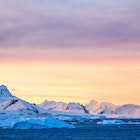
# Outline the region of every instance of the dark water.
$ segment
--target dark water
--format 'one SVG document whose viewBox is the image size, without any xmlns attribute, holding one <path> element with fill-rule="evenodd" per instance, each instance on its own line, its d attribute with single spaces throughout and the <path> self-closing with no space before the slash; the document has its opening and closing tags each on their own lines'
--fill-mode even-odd
<svg viewBox="0 0 140 140">
<path fill-rule="evenodd" d="M 75 124 L 76 128 L 72 129 L 65 128 L 59 129 L 51 129 L 27 130 L 23 130 L 5 129 L 0 129 L 0 140 L 140 140 L 140 124 L 136 124 L 132 125 L 133 124 L 113 125 L 98 125 L 94 123 L 90 122 L 86 122 L 86 123 Z"/>
</svg>

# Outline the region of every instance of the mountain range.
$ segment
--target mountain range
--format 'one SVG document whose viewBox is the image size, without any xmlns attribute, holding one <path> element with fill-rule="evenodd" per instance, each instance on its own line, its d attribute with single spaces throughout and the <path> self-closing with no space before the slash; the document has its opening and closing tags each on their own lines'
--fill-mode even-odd
<svg viewBox="0 0 140 140">
<path fill-rule="evenodd" d="M 38 105 L 40 107 L 47 110 L 56 111 L 66 112 L 77 113 L 84 113 L 96 115 L 103 115 L 111 117 L 115 117 L 120 116 L 134 118 L 134 117 L 139 118 L 140 116 L 140 106 L 138 105 L 130 104 L 126 104 L 118 106 L 115 105 L 111 103 L 107 102 L 98 102 L 94 100 L 90 101 L 88 104 L 84 105 L 83 105 L 79 103 L 73 103 L 75 102 L 68 103 L 52 101 L 45 100 L 44 102 Z"/>
<path fill-rule="evenodd" d="M 134 118 L 140 118 L 140 106 L 138 105 L 130 104 L 126 104 L 119 106 L 117 106 L 111 103 L 107 102 L 98 102 L 94 100 L 90 101 L 88 104 L 84 105 L 83 105 L 79 103 L 72 102 L 68 103 L 52 101 L 45 100 L 44 102 L 38 105 L 32 104 L 19 98 L 12 95 L 9 91 L 6 86 L 2 85 L 0 87 L 0 113 L 6 113 L 6 112 L 23 116 L 26 114 L 26 116 L 51 116 L 50 110 L 51 111 L 69 113 L 81 114 L 85 114 L 102 115 L 109 117 L 118 117 L 118 116 Z"/>
</svg>

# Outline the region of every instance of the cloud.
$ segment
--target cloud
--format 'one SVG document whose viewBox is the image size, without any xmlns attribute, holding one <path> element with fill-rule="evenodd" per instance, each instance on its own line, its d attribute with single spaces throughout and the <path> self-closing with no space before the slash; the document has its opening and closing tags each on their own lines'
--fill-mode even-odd
<svg viewBox="0 0 140 140">
<path fill-rule="evenodd" d="M 127 54 L 140 50 L 139 43 L 140 45 L 140 21 L 139 17 L 140 9 L 140 2 L 136 0 L 132 1 L 130 0 L 118 1 L 114 1 L 110 0 L 106 1 L 79 0 L 76 1 L 72 0 L 40 0 L 42 1 L 34 0 L 28 0 L 20 1 L 16 0 L 10 1 L 11 0 L 0 1 L 0 48 L 16 48 L 16 52 L 20 47 L 22 51 L 26 47 L 26 51 L 33 52 L 35 51 L 32 49 L 48 49 L 52 51 L 54 49 L 60 50 L 59 53 L 65 49 L 78 48 L 86 48 L 84 49 L 93 48 L 92 53 L 97 52 L 101 55 L 109 55 L 109 51 L 117 51 L 122 52 L 129 51 Z M 56 54 L 55 50 L 52 54 Z M 72 50 L 71 53 L 75 53 Z M 101 53 L 104 52 L 105 54 Z M 28 52 L 25 53 L 28 54 Z"/>
</svg>

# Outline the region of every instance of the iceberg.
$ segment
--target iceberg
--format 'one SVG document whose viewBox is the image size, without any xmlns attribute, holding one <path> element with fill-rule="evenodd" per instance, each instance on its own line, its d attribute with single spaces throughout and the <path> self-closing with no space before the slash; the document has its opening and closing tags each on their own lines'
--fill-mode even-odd
<svg viewBox="0 0 140 140">
<path fill-rule="evenodd" d="M 108 125 L 113 125 L 118 124 L 116 125 L 120 124 L 124 124 L 125 123 L 121 120 L 102 120 L 104 121 L 97 122 L 97 124 Z"/>
<path fill-rule="evenodd" d="M 0 128 L 4 128 L 17 129 L 39 129 L 56 128 L 74 128 L 74 126 L 62 121 L 58 120 L 54 118 L 50 118 L 40 117 L 36 118 L 34 117 L 21 116 L 23 117 L 19 116 L 13 116 L 4 115 L 0 116 Z"/>
</svg>

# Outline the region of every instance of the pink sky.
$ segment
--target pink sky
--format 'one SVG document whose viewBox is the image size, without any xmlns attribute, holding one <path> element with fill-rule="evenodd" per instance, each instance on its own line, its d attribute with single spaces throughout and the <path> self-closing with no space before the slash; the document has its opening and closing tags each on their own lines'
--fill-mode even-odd
<svg viewBox="0 0 140 140">
<path fill-rule="evenodd" d="M 140 20 L 139 16 L 140 10 L 140 2 L 136 0 L 127 0 L 121 1 L 109 0 L 105 1 L 79 0 L 76 1 L 72 0 L 67 1 L 61 0 L 28 1 L 28 0 L 23 1 L 13 0 L 12 2 L 8 0 L 0 2 L 0 74 L 0 83 L 8 86 L 15 95 L 21 97 L 29 101 L 39 103 L 46 99 L 50 100 L 65 101 L 73 101 L 85 103 L 93 99 L 100 101 L 109 101 L 116 104 L 131 103 L 140 104 L 140 38 Z"/>
</svg>

